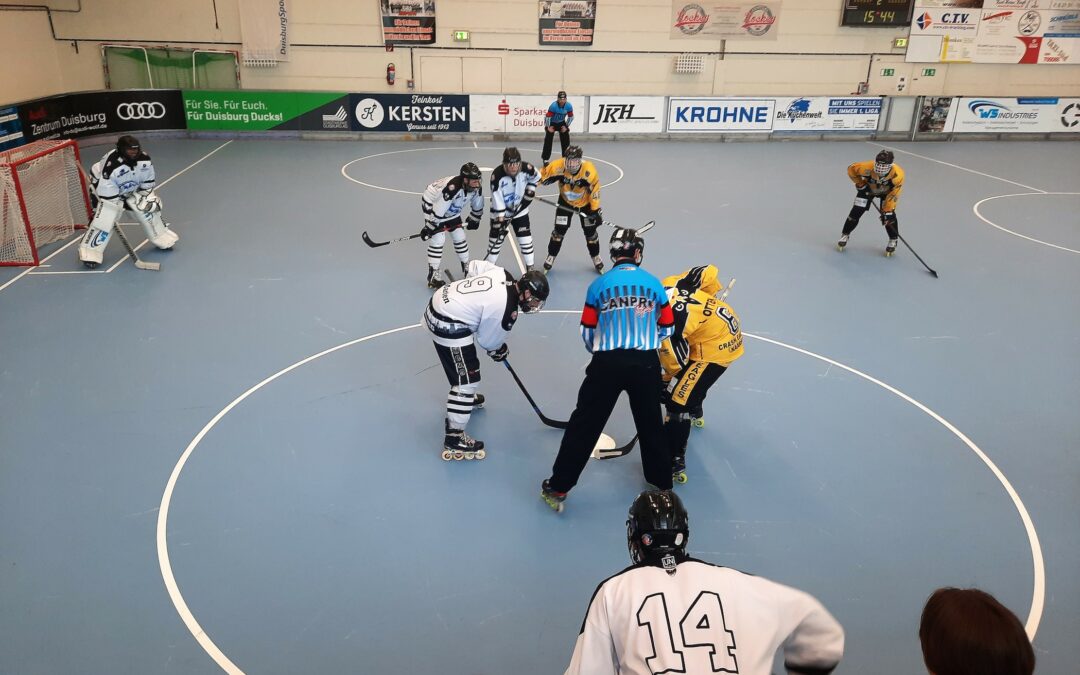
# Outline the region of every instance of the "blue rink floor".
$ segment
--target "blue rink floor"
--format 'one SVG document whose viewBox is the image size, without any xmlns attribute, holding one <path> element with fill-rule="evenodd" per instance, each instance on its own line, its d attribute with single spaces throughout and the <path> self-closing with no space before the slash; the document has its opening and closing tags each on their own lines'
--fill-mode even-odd
<svg viewBox="0 0 1080 675">
<path fill-rule="evenodd" d="M 503 368 L 481 356 L 486 406 L 468 428 L 489 447 L 483 462 L 446 463 L 439 458 L 447 383 L 419 320 L 426 299 L 424 245 L 417 240 L 371 250 L 360 241 L 362 230 L 381 241 L 420 230 L 419 191 L 467 161 L 491 168 L 501 159 L 501 144 L 149 139 L 168 219 L 182 238 L 173 252 L 139 249 L 161 272 L 135 270 L 112 242 L 100 273 L 83 273 L 71 243 L 35 270 L 0 268 L 0 673 L 342 673 L 551 674 L 564 670 L 595 584 L 626 565 L 626 508 L 644 486 L 638 455 L 589 465 L 560 515 L 538 498 L 561 435 L 542 425 Z M 1079 661 L 1080 570 L 1080 155 L 1074 142 L 894 144 L 908 179 L 897 211 L 902 235 L 941 276 L 935 280 L 902 245 L 895 258 L 882 257 L 886 237 L 871 211 L 842 255 L 833 248 L 854 195 L 845 167 L 878 152 L 867 142 L 717 143 L 600 141 L 583 146 L 602 174 L 605 218 L 629 226 L 658 221 L 646 238 L 645 267 L 660 277 L 710 262 L 738 281 L 728 298 L 747 333 L 746 355 L 717 382 L 705 404 L 706 426 L 690 435 L 689 483 L 677 488 L 691 512 L 691 554 L 804 589 L 822 600 L 848 631 L 846 657 L 836 673 L 922 673 L 916 626 L 925 598 L 939 585 L 977 586 L 994 593 L 1034 632 L 1039 674 L 1072 673 Z M 511 361 L 548 417 L 567 418 L 588 360 L 577 333 L 578 311 L 593 272 L 576 224 L 553 271 L 547 312 L 521 318 L 510 337 Z M 530 211 L 541 261 L 555 210 L 537 203 Z M 634 434 L 628 408 L 621 403 L 606 430 L 621 444 Z M 487 226 L 469 236 L 474 258 L 484 254 Z M 517 275 L 518 264 L 507 246 L 500 261 Z M 539 161 L 538 146 L 522 146 L 527 161 Z M 83 148 L 87 165 L 107 148 Z"/>
</svg>

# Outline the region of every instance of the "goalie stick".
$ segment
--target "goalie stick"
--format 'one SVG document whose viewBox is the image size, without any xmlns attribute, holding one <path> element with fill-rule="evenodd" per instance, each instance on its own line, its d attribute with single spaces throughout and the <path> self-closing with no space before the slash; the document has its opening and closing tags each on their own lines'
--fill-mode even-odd
<svg viewBox="0 0 1080 675">
<path fill-rule="evenodd" d="M 908 243 L 899 232 L 897 227 L 897 235 L 900 240 L 919 261 L 935 278 L 939 278 L 938 273 L 927 264 Z M 884 215 L 881 209 L 871 197 L 871 203 L 882 217 L 882 222 L 884 225 Z"/>
</svg>

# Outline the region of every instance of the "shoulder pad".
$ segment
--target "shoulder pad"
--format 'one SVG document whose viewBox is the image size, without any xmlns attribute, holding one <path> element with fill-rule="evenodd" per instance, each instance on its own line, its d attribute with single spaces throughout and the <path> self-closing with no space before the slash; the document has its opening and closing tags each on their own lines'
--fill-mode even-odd
<svg viewBox="0 0 1080 675">
<path fill-rule="evenodd" d="M 462 185 L 458 182 L 460 178 L 455 176 L 447 182 L 442 191 L 444 198 L 449 199 L 462 189 Z"/>
<path fill-rule="evenodd" d="M 492 173 L 491 183 L 494 185 L 498 184 L 499 180 L 507 175 L 503 166 L 501 165 L 496 166 Z"/>
</svg>

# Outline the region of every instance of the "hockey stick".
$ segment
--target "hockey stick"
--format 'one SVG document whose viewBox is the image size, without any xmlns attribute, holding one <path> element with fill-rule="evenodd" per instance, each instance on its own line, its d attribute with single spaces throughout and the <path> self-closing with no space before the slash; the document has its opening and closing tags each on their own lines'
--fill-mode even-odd
<svg viewBox="0 0 1080 675">
<path fill-rule="evenodd" d="M 371 239 L 366 230 L 362 234 L 362 238 L 368 246 L 374 248 L 384 246 L 391 244 L 414 239 L 422 237 L 419 233 L 382 242 L 377 242 Z"/>
<path fill-rule="evenodd" d="M 113 226 L 123 245 L 132 259 L 136 268 L 144 270 L 160 271 L 160 263 L 156 262 L 146 262 L 141 260 L 136 253 L 134 249 L 126 237 L 119 222 Z"/>
<path fill-rule="evenodd" d="M 898 231 L 897 230 L 897 235 L 900 240 L 919 261 L 935 278 L 939 278 L 938 273 L 933 269 L 919 256 Z M 882 217 L 882 221 L 884 225 L 884 215 L 881 209 L 871 197 L 871 202 Z"/>
<path fill-rule="evenodd" d="M 724 291 L 719 295 L 717 299 L 722 302 L 725 300 L 729 292 L 736 282 L 736 278 L 732 277 Z"/>
<path fill-rule="evenodd" d="M 571 211 L 574 215 L 583 215 L 581 209 L 562 204 L 545 198 L 540 196 L 536 196 L 533 201 L 539 201 L 554 206 L 559 209 Z M 646 224 L 639 228 L 634 228 L 639 235 L 655 227 L 655 220 L 649 220 Z M 603 221 L 602 224 L 615 228 L 621 227 L 613 222 L 609 221 Z"/>
<path fill-rule="evenodd" d="M 510 373 L 516 383 L 539 417 L 544 424 L 553 428 L 566 429 L 569 423 L 562 421 L 554 420 L 545 416 L 539 408 L 510 364 L 508 359 L 504 359 L 502 363 Z"/>
</svg>

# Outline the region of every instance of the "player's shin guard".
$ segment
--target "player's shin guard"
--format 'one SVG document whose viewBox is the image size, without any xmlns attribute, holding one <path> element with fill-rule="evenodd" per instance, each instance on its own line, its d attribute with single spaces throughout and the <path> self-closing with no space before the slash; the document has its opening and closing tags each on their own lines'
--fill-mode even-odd
<svg viewBox="0 0 1080 675">
<path fill-rule="evenodd" d="M 526 263 L 527 268 L 532 269 L 534 265 L 534 246 L 532 234 L 526 234 L 528 235 L 518 237 L 518 242 L 524 262 Z"/>
<path fill-rule="evenodd" d="M 438 231 L 428 240 L 427 255 L 428 265 L 430 269 L 438 271 L 440 269 L 441 261 L 446 235 L 445 231 Z"/>
<path fill-rule="evenodd" d="M 843 226 L 842 235 L 850 235 L 857 225 L 861 216 L 861 212 L 857 214 L 854 213 L 855 209 L 853 209 L 851 214 L 847 217 Z"/>
<path fill-rule="evenodd" d="M 111 236 L 112 231 L 123 210 L 123 205 L 118 200 L 110 199 L 101 199 L 94 217 L 80 243 L 78 251 L 79 259 L 88 267 L 96 267 L 102 262 L 105 249 Z"/>
<path fill-rule="evenodd" d="M 469 260 L 469 250 L 466 232 L 464 228 L 458 228 L 451 231 L 450 235 L 454 244 L 455 251 L 462 265 L 463 271 Z"/>
<path fill-rule="evenodd" d="M 465 430 L 476 403 L 476 391 L 478 387 L 478 383 L 471 383 L 452 387 L 448 395 L 446 416 L 448 429 L 455 430 Z"/>
<path fill-rule="evenodd" d="M 147 238 L 154 246 L 160 249 L 165 250 L 172 248 L 179 239 L 178 235 L 163 222 L 160 212 L 147 213 L 137 210 L 132 212 L 141 225 L 142 225 Z"/>
<path fill-rule="evenodd" d="M 487 251 L 485 257 L 486 262 L 496 263 L 501 250 L 504 237 L 502 234 L 503 231 L 500 227 L 492 226 L 489 232 L 489 238 Z"/>
<path fill-rule="evenodd" d="M 664 433 L 672 458 L 685 456 L 688 441 L 691 429 L 690 414 L 684 409 L 676 410 L 669 408 L 669 413 L 664 425 Z"/>
</svg>

